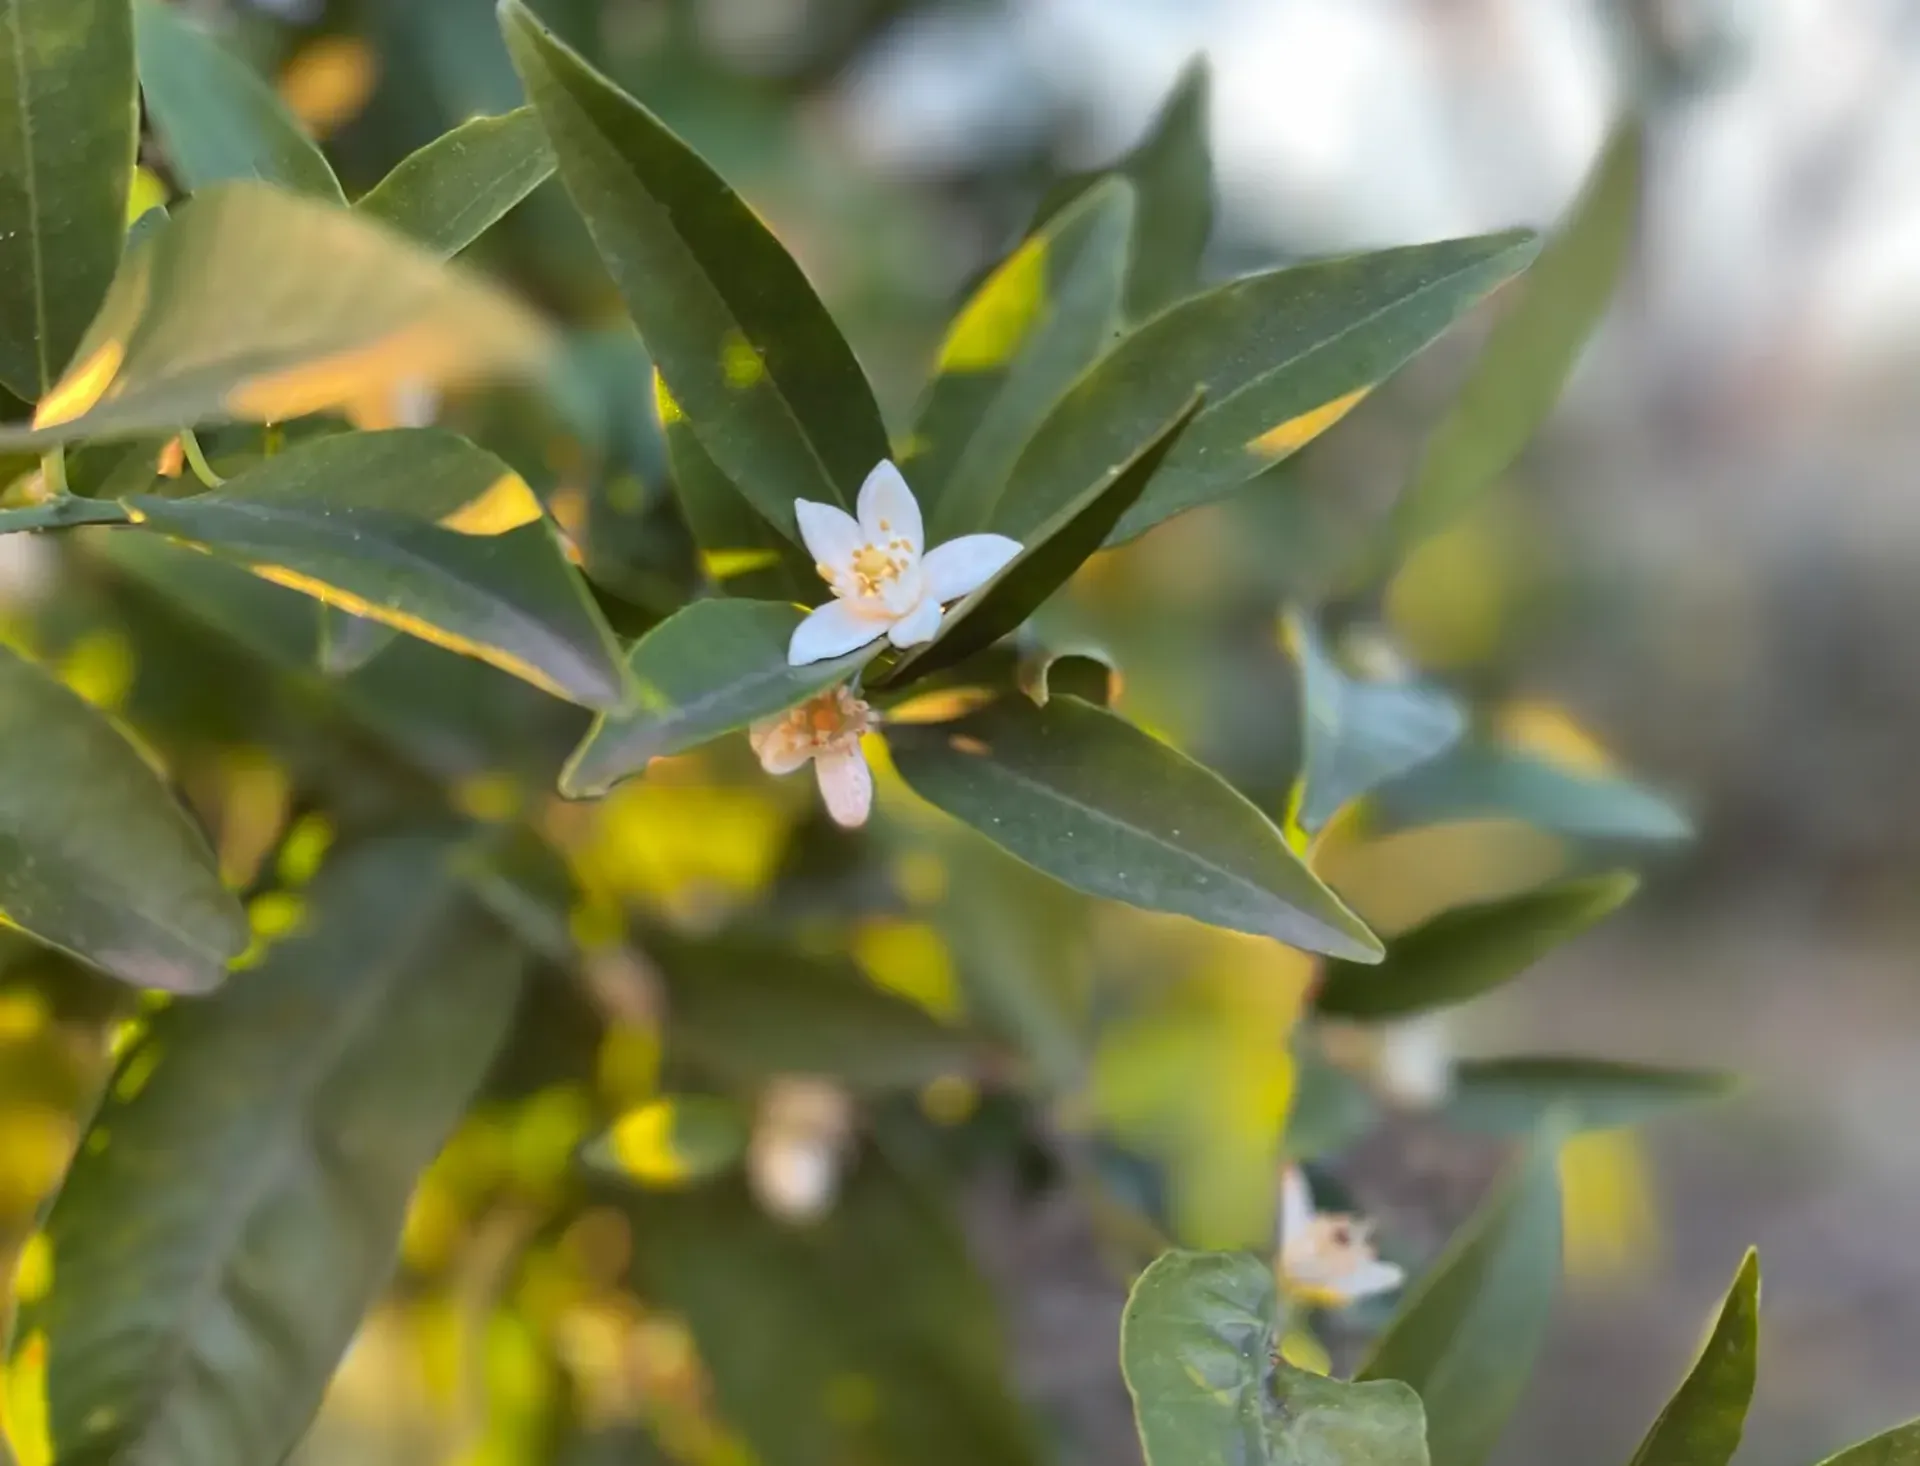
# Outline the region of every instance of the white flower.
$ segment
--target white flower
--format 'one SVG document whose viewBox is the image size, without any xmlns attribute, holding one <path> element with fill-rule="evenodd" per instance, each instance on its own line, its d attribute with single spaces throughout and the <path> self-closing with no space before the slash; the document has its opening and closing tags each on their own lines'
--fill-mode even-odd
<svg viewBox="0 0 1920 1466">
<path fill-rule="evenodd" d="M 837 1193 L 853 1132 L 853 1107 L 847 1092 L 829 1080 L 790 1074 L 773 1078 L 761 1096 L 747 1157 L 747 1176 L 755 1196 L 772 1215 L 797 1224 L 817 1220 L 829 1210 Z"/>
<path fill-rule="evenodd" d="M 1371 1225 L 1351 1215 L 1316 1213 L 1304 1173 L 1296 1166 L 1287 1166 L 1282 1177 L 1279 1279 L 1284 1292 L 1304 1303 L 1325 1307 L 1344 1307 L 1366 1297 L 1393 1290 L 1405 1280 L 1401 1267 L 1379 1260 L 1370 1240 Z"/>
<path fill-rule="evenodd" d="M 1003 535 L 981 534 L 962 536 L 925 553 L 922 517 L 914 495 L 892 461 L 883 461 L 869 474 L 857 498 L 858 519 L 834 506 L 797 499 L 796 515 L 804 543 L 836 597 L 811 613 L 794 632 L 788 650 L 789 664 L 797 666 L 845 655 L 885 634 L 895 647 L 905 648 L 932 640 L 939 629 L 943 606 L 971 593 L 1004 568 L 1020 551 L 1019 543 Z"/>
<path fill-rule="evenodd" d="M 764 769 L 777 776 L 792 773 L 811 760 L 829 813 L 837 823 L 850 829 L 864 824 L 869 816 L 874 788 L 859 738 L 877 722 L 869 706 L 841 684 L 770 720 L 754 724 L 749 733 L 750 742 Z"/>
</svg>

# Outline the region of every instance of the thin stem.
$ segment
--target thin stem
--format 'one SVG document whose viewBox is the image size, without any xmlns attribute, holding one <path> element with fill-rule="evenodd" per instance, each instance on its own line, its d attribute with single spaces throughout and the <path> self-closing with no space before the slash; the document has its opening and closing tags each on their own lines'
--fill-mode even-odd
<svg viewBox="0 0 1920 1466">
<path fill-rule="evenodd" d="M 65 498 L 70 492 L 66 476 L 64 456 L 64 445 L 56 445 L 43 456 L 41 477 L 43 490 L 49 499 Z"/>
<path fill-rule="evenodd" d="M 265 423 L 263 427 L 263 454 L 267 457 L 273 457 L 283 449 L 285 442 L 285 427 L 279 423 Z"/>
<path fill-rule="evenodd" d="M 198 479 L 209 489 L 218 488 L 224 483 L 224 479 L 212 469 L 194 432 L 190 429 L 182 429 L 180 439 L 188 464 Z"/>
</svg>

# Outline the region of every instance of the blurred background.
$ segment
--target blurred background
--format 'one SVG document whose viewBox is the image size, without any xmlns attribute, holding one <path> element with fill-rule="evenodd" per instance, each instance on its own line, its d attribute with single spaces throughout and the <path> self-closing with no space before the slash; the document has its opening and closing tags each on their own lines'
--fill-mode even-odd
<svg viewBox="0 0 1920 1466">
<path fill-rule="evenodd" d="M 1920 906 L 1920 778 L 1920 510 L 1908 483 L 1920 432 L 1920 4 L 1895 0 L 547 0 L 540 12 L 714 161 L 798 256 L 859 351 L 896 422 L 907 413 L 954 302 L 1019 237 L 1051 182 L 1130 147 L 1192 56 L 1208 56 L 1219 213 L 1209 272 L 1556 220 L 1580 187 L 1614 118 L 1630 108 L 1646 118 L 1649 171 L 1628 283 L 1549 429 L 1481 510 L 1420 549 L 1386 588 L 1384 616 L 1412 662 L 1464 688 L 1569 716 L 1695 817 L 1697 844 L 1663 858 L 1623 917 L 1421 1040 L 1463 1054 L 1552 1049 L 1737 1069 L 1750 1081 L 1736 1101 L 1665 1120 L 1599 1168 L 1604 1181 L 1569 1246 L 1570 1284 L 1548 1355 L 1502 1460 L 1623 1461 L 1681 1369 L 1745 1244 L 1759 1244 L 1767 1270 L 1761 1387 L 1742 1462 L 1791 1466 L 1920 1411 L 1920 1262 L 1906 1229 L 1920 1212 Z M 192 4 L 267 74 L 357 187 L 459 119 L 520 101 L 487 0 L 231 0 Z M 1448 341 L 1302 456 L 1308 490 L 1272 514 L 1257 489 L 1126 551 L 1133 585 L 1197 604 L 1222 566 L 1312 602 L 1399 484 L 1468 356 Z M 1012 1210 L 986 1188 L 969 1206 L 969 1241 L 995 1278 L 1022 1370 L 1046 1410 L 1076 1419 L 1092 1460 L 1121 1463 L 1135 1448 L 1112 1352 L 1121 1295 L 1073 1215 Z M 548 307 L 586 328 L 618 321 L 618 304 L 583 234 L 551 184 L 476 251 Z M 1443 1234 L 1468 1206 L 1485 1161 L 1408 1120 L 1361 1149 L 1355 1187 L 1392 1227 Z M 30 602 L 52 573 L 37 542 L 0 538 L 0 597 Z M 1186 694 L 1147 660 L 1130 711 L 1178 730 Z M 0 1044 L 36 1020 L 0 1004 Z M 614 413 L 652 414 L 644 376 Z"/>
</svg>

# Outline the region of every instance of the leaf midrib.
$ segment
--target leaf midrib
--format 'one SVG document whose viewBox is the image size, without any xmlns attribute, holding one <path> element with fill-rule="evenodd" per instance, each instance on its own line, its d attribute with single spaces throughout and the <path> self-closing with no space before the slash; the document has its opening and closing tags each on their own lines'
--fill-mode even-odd
<svg viewBox="0 0 1920 1466">
<path fill-rule="evenodd" d="M 22 158 L 28 202 L 28 233 L 33 272 L 32 289 L 35 319 L 35 357 L 42 392 L 51 382 L 52 378 L 47 358 L 48 338 L 40 200 L 37 176 L 38 168 L 35 145 L 29 69 L 26 64 L 20 10 L 26 0 L 5 0 L 9 28 L 12 32 L 12 49 L 23 143 Z"/>
</svg>

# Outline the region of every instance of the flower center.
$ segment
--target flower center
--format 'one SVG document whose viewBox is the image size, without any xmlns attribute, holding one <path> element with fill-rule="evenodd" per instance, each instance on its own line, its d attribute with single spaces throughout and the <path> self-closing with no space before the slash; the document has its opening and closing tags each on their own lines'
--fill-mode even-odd
<svg viewBox="0 0 1920 1466">
<path fill-rule="evenodd" d="M 856 739 L 871 727 L 870 706 L 841 687 L 812 699 L 789 712 L 785 721 L 806 745 L 816 749 L 824 749 L 844 740 Z"/>
<path fill-rule="evenodd" d="M 876 595 L 882 585 L 898 578 L 903 564 L 878 546 L 868 544 L 861 547 L 851 558 L 850 567 L 857 592 L 864 597 Z"/>
</svg>

